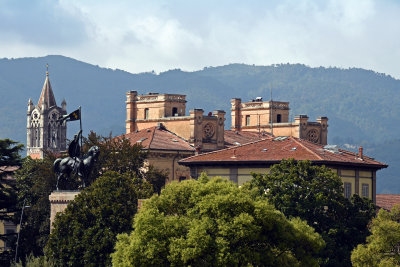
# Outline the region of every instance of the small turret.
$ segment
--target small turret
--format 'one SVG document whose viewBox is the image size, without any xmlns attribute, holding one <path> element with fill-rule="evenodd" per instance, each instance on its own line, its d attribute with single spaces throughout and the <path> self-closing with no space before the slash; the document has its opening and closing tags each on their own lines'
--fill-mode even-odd
<svg viewBox="0 0 400 267">
<path fill-rule="evenodd" d="M 66 111 L 66 105 L 67 107 L 66 101 L 64 98 L 61 104 L 63 111 Z"/>
<path fill-rule="evenodd" d="M 29 115 L 32 110 L 33 110 L 34 106 L 33 102 L 31 98 L 29 98 L 28 103 L 28 108 L 27 111 Z"/>
</svg>

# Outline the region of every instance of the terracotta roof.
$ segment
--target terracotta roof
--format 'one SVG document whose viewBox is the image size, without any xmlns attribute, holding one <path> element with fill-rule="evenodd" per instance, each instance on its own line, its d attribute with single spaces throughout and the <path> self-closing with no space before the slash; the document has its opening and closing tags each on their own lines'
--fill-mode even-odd
<svg viewBox="0 0 400 267">
<path fill-rule="evenodd" d="M 8 172 L 8 174 L 4 175 L 6 176 L 1 178 L 6 181 L 9 180 L 15 180 L 15 179 L 12 174 L 12 172 L 14 172 L 20 168 L 19 166 L 0 166 L 0 175 L 4 173 L 4 172 Z"/>
<path fill-rule="evenodd" d="M 256 132 L 257 131 L 237 131 L 225 130 L 224 137 L 225 143 L 225 147 L 232 147 L 240 145 L 245 144 L 263 139 L 269 138 L 270 136 L 269 134 Z"/>
<path fill-rule="evenodd" d="M 38 107 L 40 108 L 43 102 L 44 103 L 45 103 L 47 107 L 49 107 L 56 106 L 56 102 L 55 99 L 50 82 L 49 77 L 47 72 L 46 77 L 42 90 L 38 103 Z"/>
<path fill-rule="evenodd" d="M 179 161 L 182 165 L 205 164 L 213 165 L 222 163 L 227 164 L 267 163 L 276 163 L 284 159 L 294 158 L 296 160 L 310 160 L 316 163 L 327 164 L 353 165 L 366 166 L 379 169 L 388 167 L 387 165 L 364 155 L 362 160 L 359 158 L 358 154 L 348 151 L 331 147 L 316 144 L 294 137 L 279 137 L 275 138 L 270 138 L 257 141 L 239 146 L 206 153 L 186 158 Z"/>
<path fill-rule="evenodd" d="M 161 150 L 184 151 L 195 151 L 195 148 L 190 145 L 187 141 L 171 132 L 163 128 L 157 127 L 155 126 L 135 132 L 119 136 L 129 139 L 132 145 L 139 143 L 142 145 L 143 149 L 154 150 Z"/>
<path fill-rule="evenodd" d="M 400 205 L 400 195 L 395 195 L 391 194 L 385 195 L 387 194 L 377 194 L 376 197 L 376 205 L 380 208 L 382 208 L 389 211 L 393 208 L 394 205 Z"/>
</svg>

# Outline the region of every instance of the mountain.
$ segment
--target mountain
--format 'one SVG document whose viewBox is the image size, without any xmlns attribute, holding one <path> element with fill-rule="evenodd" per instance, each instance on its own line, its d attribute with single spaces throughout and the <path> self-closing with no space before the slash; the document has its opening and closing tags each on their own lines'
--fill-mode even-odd
<svg viewBox="0 0 400 267">
<path fill-rule="evenodd" d="M 400 81 L 388 75 L 357 68 L 346 69 L 318 67 L 314 68 L 299 64 L 282 64 L 267 66 L 259 66 L 240 64 L 233 64 L 217 67 L 208 67 L 198 71 L 188 72 L 177 69 L 157 74 L 151 72 L 134 74 L 121 70 L 103 68 L 62 56 L 47 56 L 38 58 L 0 59 L 0 118 L 2 122 L 0 126 L 0 138 L 9 138 L 26 143 L 26 110 L 29 97 L 37 103 L 45 77 L 45 65 L 49 64 L 50 81 L 58 104 L 65 98 L 67 102 L 67 110 L 71 111 L 82 105 L 83 130 L 87 133 L 92 130 L 104 135 L 111 132 L 116 135 L 124 132 L 126 115 L 125 106 L 125 93 L 130 90 L 136 90 L 141 94 L 151 92 L 187 94 L 187 109 L 202 108 L 207 112 L 221 108 L 227 112 L 226 127 L 230 127 L 230 99 L 239 97 L 246 101 L 260 95 L 269 100 L 271 87 L 273 100 L 290 101 L 292 119 L 296 114 L 307 114 L 313 122 L 318 116 L 327 116 L 329 120 L 328 143 L 341 145 L 348 144 L 357 146 L 364 145 L 367 153 L 382 161 L 391 165 L 387 170 L 378 173 L 378 192 L 400 193 L 400 184 L 395 181 L 400 170 L 396 165 L 400 158 L 398 151 L 400 124 L 396 123 L 400 115 Z M 79 124 L 71 122 L 67 133 L 70 137 L 77 131 Z"/>
</svg>

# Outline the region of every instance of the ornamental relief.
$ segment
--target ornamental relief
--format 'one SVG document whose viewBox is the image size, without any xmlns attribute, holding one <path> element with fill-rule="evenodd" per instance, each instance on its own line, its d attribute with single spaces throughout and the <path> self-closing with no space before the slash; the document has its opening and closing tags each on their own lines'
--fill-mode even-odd
<svg viewBox="0 0 400 267">
<path fill-rule="evenodd" d="M 204 138 L 208 139 L 212 138 L 215 132 L 214 124 L 213 126 L 211 123 L 207 123 L 203 128 L 203 134 Z"/>
<path fill-rule="evenodd" d="M 319 143 L 319 135 L 320 137 L 319 131 L 315 129 L 312 129 L 307 132 L 307 140 L 314 143 Z"/>
</svg>

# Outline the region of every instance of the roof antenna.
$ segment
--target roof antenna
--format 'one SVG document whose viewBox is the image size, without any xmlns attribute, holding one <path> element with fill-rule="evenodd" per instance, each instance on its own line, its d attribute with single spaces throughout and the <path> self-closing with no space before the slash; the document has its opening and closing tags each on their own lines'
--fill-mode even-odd
<svg viewBox="0 0 400 267">
<path fill-rule="evenodd" d="M 47 62 L 46 67 L 46 76 L 50 75 L 49 74 L 48 69 L 49 66 Z"/>
</svg>

